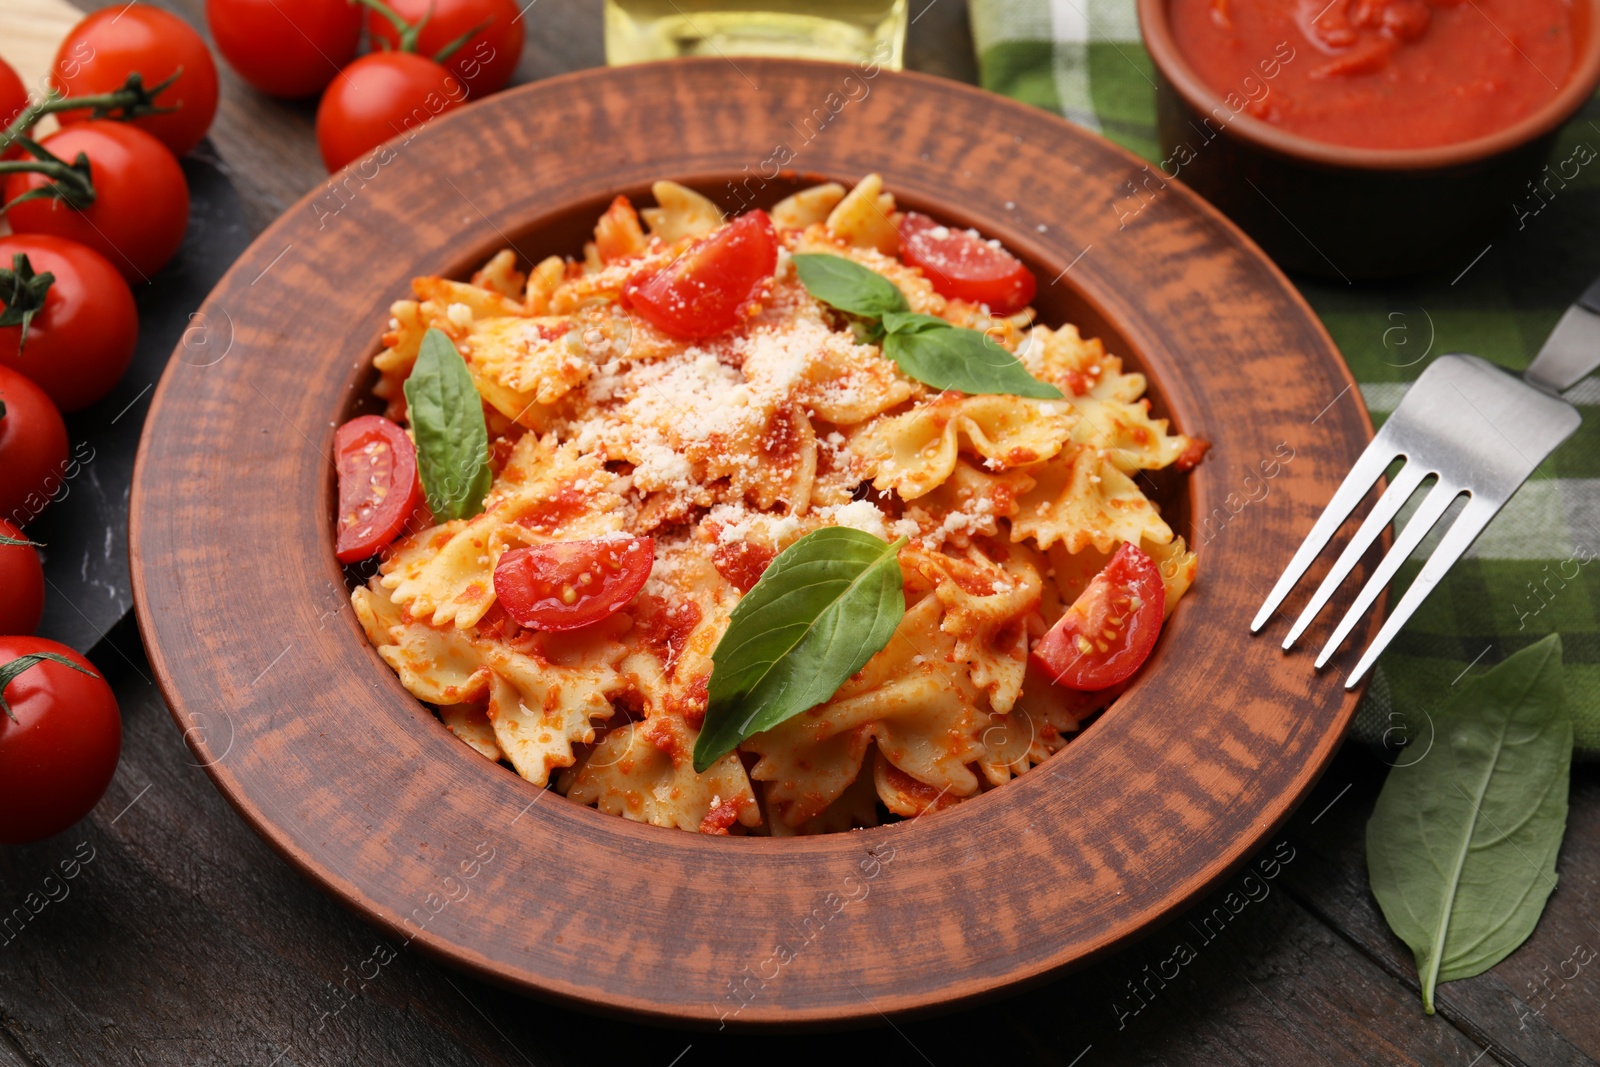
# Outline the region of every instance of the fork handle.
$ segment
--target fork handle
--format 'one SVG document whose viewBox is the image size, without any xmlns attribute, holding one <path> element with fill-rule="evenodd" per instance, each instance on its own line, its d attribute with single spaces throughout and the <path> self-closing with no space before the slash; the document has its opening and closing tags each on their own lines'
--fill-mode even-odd
<svg viewBox="0 0 1600 1067">
<path fill-rule="evenodd" d="M 1557 394 L 1569 388 L 1600 367 L 1600 280 L 1595 280 L 1565 312 L 1547 341 L 1525 373 L 1525 380 L 1551 394 Z"/>
</svg>

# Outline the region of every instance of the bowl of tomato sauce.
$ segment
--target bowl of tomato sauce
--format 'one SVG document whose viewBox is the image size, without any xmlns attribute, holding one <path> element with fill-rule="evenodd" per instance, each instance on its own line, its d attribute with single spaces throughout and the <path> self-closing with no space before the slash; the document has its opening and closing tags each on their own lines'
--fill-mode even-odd
<svg viewBox="0 0 1600 1067">
<path fill-rule="evenodd" d="M 1596 158 L 1596 150 L 1581 141 L 1567 159 L 1550 156 L 1558 131 L 1590 98 L 1600 80 L 1600 0 L 1138 0 L 1142 34 L 1158 75 L 1159 180 L 1181 178 L 1223 209 L 1285 268 L 1350 280 L 1466 267 L 1505 227 L 1555 194 Z"/>
</svg>

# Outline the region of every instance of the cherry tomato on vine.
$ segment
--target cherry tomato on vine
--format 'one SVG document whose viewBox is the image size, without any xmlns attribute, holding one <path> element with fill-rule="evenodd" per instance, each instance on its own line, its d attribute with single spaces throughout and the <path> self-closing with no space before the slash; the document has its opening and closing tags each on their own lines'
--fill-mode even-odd
<svg viewBox="0 0 1600 1067">
<path fill-rule="evenodd" d="M 643 588 L 653 566 L 654 546 L 652 537 L 546 543 L 506 551 L 499 559 L 493 576 L 497 601 L 518 624 L 535 630 L 560 631 L 575 629 L 601 620 L 624 608 Z"/>
<path fill-rule="evenodd" d="M 440 64 L 416 54 L 397 52 L 379 52 L 365 55 L 351 63 L 324 93 L 317 114 L 317 136 L 323 162 L 332 173 L 392 138 L 420 127 L 433 118 L 466 102 L 465 86 Z"/>
<path fill-rule="evenodd" d="M 40 840 L 65 830 L 83 818 L 102 797 L 117 767 L 121 744 L 120 712 L 110 686 L 85 658 L 65 645 L 32 636 L 0 636 L 0 725 L 0 844 L 19 844 Z"/>
<path fill-rule="evenodd" d="M 27 89 L 16 71 L 2 59 L 0 59 L 0 129 L 5 129 L 27 105 L 28 101 Z M 14 146 L 0 156 L 3 160 L 13 158 L 21 153 L 21 147 Z"/>
<path fill-rule="evenodd" d="M 264 93 L 289 99 L 309 96 L 322 90 L 357 53 L 362 25 L 362 8 L 348 0 L 206 0 L 207 20 L 217 49 L 243 80 Z"/>
<path fill-rule="evenodd" d="M 340 562 L 349 563 L 366 559 L 395 540 L 423 500 L 414 444 L 400 426 L 380 416 L 367 414 L 346 422 L 334 434 L 339 497 L 336 555 Z"/>
<path fill-rule="evenodd" d="M 58 489 L 67 467 L 68 437 L 61 416 L 43 390 L 15 370 L 0 365 L 0 454 L 0 516 L 18 526 L 26 525 Z"/>
<path fill-rule="evenodd" d="M 186 180 L 174 156 L 150 134 L 121 122 L 105 120 L 72 125 L 49 134 L 40 144 L 68 164 L 81 152 L 88 156 L 95 196 L 92 204 L 81 210 L 51 196 L 11 206 L 5 214 L 14 232 L 51 234 L 77 242 L 99 252 L 132 284 L 148 280 L 178 252 L 188 220 L 189 196 Z M 5 199 L 8 203 L 28 192 L 51 183 L 49 178 L 40 173 L 15 173 L 6 182 Z"/>
<path fill-rule="evenodd" d="M 30 635 L 37 627 L 42 617 L 45 584 L 40 559 L 35 548 L 17 527 L 0 518 L 0 635 Z"/>
<path fill-rule="evenodd" d="M 757 310 L 767 283 L 776 269 L 778 242 L 769 216 L 760 209 L 750 211 L 697 242 L 665 268 L 647 270 L 631 278 L 623 289 L 623 302 L 661 330 L 681 339 L 703 339 L 731 330 Z"/>
<path fill-rule="evenodd" d="M 203 138 L 215 115 L 218 99 L 218 80 L 215 64 L 202 38 L 183 20 L 158 8 L 138 3 L 105 8 L 81 20 L 61 43 L 51 75 L 51 84 L 67 96 L 109 93 L 121 88 L 130 73 L 140 73 L 146 86 L 151 88 L 182 69 L 179 79 L 156 98 L 155 104 L 174 111 L 138 117 L 132 122 L 164 143 L 175 155 L 183 155 Z M 62 126 L 90 120 L 90 112 L 86 109 L 56 113 Z"/>
<path fill-rule="evenodd" d="M 421 27 L 414 44 L 417 54 L 435 58 L 440 51 L 466 38 L 447 58 L 439 60 L 465 84 L 473 100 L 504 88 L 514 73 L 524 45 L 525 30 L 519 7 L 513 0 L 390 0 L 389 7 L 406 22 Z M 375 42 L 382 41 L 393 51 L 402 47 L 401 35 L 391 20 L 370 9 L 366 17 L 368 31 Z"/>
<path fill-rule="evenodd" d="M 1031 271 L 1009 252 L 967 231 L 947 227 L 920 213 L 908 212 L 900 223 L 901 257 L 907 264 L 920 268 L 935 290 L 944 296 L 987 305 L 994 312 L 1004 315 L 1023 310 L 1036 293 L 1036 281 Z"/>
<path fill-rule="evenodd" d="M 78 411 L 104 396 L 120 379 L 134 353 L 138 327 L 137 309 L 128 285 L 110 262 L 93 250 L 63 238 L 42 234 L 0 235 L 0 270 L 12 270 L 17 255 L 23 255 L 35 276 L 35 285 L 13 290 L 13 299 L 34 309 L 27 325 L 0 326 L 0 363 L 14 368 L 39 385 L 62 412 Z M 54 275 L 47 288 L 37 285 L 37 275 Z"/>
<path fill-rule="evenodd" d="M 1165 608 L 1165 590 L 1157 565 L 1142 550 L 1125 542 L 1106 566 L 1032 650 L 1032 662 L 1057 683 L 1072 689 L 1089 691 L 1105 689 L 1128 679 L 1149 656 L 1162 626 Z"/>
</svg>

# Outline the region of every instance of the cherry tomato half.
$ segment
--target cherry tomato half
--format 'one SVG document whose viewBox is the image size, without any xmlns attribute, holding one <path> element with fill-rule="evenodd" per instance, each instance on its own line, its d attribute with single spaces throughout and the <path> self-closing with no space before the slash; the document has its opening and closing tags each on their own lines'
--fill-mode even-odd
<svg viewBox="0 0 1600 1067">
<path fill-rule="evenodd" d="M 902 259 L 908 264 L 919 268 L 940 295 L 986 305 L 995 313 L 1006 315 L 1021 310 L 1029 304 L 1036 292 L 1036 281 L 1032 273 L 1013 255 L 970 232 L 947 227 L 921 213 L 907 212 L 899 226 Z"/>
<path fill-rule="evenodd" d="M 80 21 L 60 44 L 50 76 L 52 85 L 68 96 L 108 93 L 121 88 L 130 73 L 140 73 L 146 86 L 151 88 L 181 69 L 180 78 L 156 98 L 155 104 L 174 111 L 138 117 L 132 123 L 156 137 L 177 156 L 187 152 L 203 138 L 215 115 L 218 99 L 218 79 L 215 64 L 202 38 L 184 20 L 150 5 L 135 3 L 104 8 Z M 58 112 L 57 117 L 63 126 L 90 120 L 89 110 Z"/>
<path fill-rule="evenodd" d="M 49 196 L 14 205 L 5 214 L 14 232 L 51 234 L 74 241 L 103 255 L 132 284 L 148 280 L 178 251 L 188 222 L 189 196 L 186 180 L 176 158 L 152 135 L 122 122 L 105 120 L 81 123 L 55 131 L 40 143 L 69 164 L 80 152 L 87 155 L 96 199 L 83 211 Z M 5 185 L 5 200 L 9 203 L 27 192 L 50 183 L 44 175 L 32 172 L 12 174 Z"/>
<path fill-rule="evenodd" d="M 640 272 L 625 284 L 622 301 L 660 329 L 680 339 L 702 339 L 729 331 L 759 310 L 760 300 L 776 268 L 778 243 L 769 215 L 760 209 L 750 211 L 697 242 L 665 268 Z"/>
<path fill-rule="evenodd" d="M 0 844 L 19 844 L 40 840 L 65 830 L 85 816 L 101 798 L 117 767 L 121 744 L 121 722 L 117 702 L 107 682 L 80 653 L 55 642 L 27 636 L 0 637 L 0 693 L 11 712 L 0 711 Z M 4 684 L 11 664 L 22 670 Z M 26 661 L 40 656 L 57 657 Z"/>
<path fill-rule="evenodd" d="M 45 584 L 40 560 L 36 549 L 16 526 L 0 518 L 0 635 L 30 635 L 37 627 L 42 617 Z"/>
<path fill-rule="evenodd" d="M 1090 691 L 1108 688 L 1129 678 L 1149 656 L 1162 626 L 1165 607 L 1165 589 L 1156 563 L 1138 548 L 1125 542 L 1105 567 L 1051 629 L 1034 646 L 1031 660 L 1057 683 L 1078 690 Z"/>
<path fill-rule="evenodd" d="M 14 69 L 0 58 L 0 130 L 7 128 L 28 103 L 28 92 L 20 77 Z M 20 155 L 22 150 L 19 146 L 11 146 L 0 158 L 9 159 Z"/>
<path fill-rule="evenodd" d="M 5 409 L 0 416 L 0 516 L 17 526 L 24 526 L 35 517 L 59 487 L 67 467 L 68 437 L 61 416 L 43 390 L 21 374 L 0 364 L 0 405 Z"/>
<path fill-rule="evenodd" d="M 431 58 L 470 32 L 473 36 L 441 62 L 466 85 L 470 98 L 477 99 L 505 87 L 514 73 L 524 45 L 525 29 L 518 4 L 510 0 L 390 0 L 389 6 L 412 26 L 426 19 L 416 40 L 416 53 Z M 399 33 L 392 22 L 374 10 L 367 13 L 367 28 L 374 42 L 383 41 L 392 49 L 399 48 Z"/>
<path fill-rule="evenodd" d="M 349 563 L 364 560 L 392 542 L 399 534 L 423 500 L 414 444 L 400 426 L 380 416 L 367 414 L 348 421 L 336 431 L 335 444 L 339 499 L 336 556 L 340 562 Z"/>
<path fill-rule="evenodd" d="M 206 0 L 207 21 L 217 48 L 242 79 L 261 92 L 284 98 L 306 97 L 321 91 L 357 53 L 362 25 L 361 7 L 346 0 Z"/>
<path fill-rule="evenodd" d="M 654 546 L 652 537 L 548 543 L 510 550 L 501 555 L 493 575 L 497 601 L 518 624 L 529 629 L 552 631 L 572 630 L 601 620 L 624 608 L 642 589 L 653 567 Z"/>
<path fill-rule="evenodd" d="M 327 87 L 318 109 L 316 126 L 319 150 L 330 173 L 361 157 L 385 141 L 426 124 L 429 120 L 466 102 L 466 87 L 440 64 L 418 55 L 398 52 L 379 52 L 365 55 L 348 65 L 337 79 Z"/>
<path fill-rule="evenodd" d="M 134 354 L 138 327 L 137 309 L 128 285 L 110 262 L 93 250 L 65 239 L 43 234 L 0 236 L 0 268 L 11 269 L 16 255 L 24 254 L 36 275 L 48 272 L 55 277 L 46 291 L 42 307 L 32 316 L 24 340 L 22 325 L 0 327 L 0 363 L 20 371 L 41 387 L 63 413 L 82 409 L 106 394 L 120 379 Z"/>
</svg>

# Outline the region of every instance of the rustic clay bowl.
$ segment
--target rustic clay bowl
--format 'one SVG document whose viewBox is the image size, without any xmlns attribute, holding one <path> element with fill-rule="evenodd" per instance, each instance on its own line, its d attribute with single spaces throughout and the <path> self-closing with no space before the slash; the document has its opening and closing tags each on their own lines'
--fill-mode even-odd
<svg viewBox="0 0 1600 1067">
<path fill-rule="evenodd" d="M 1584 105 L 1600 83 L 1600 0 L 1573 0 L 1578 57 L 1572 75 L 1554 98 L 1516 124 L 1488 136 L 1445 146 L 1402 150 L 1352 148 L 1304 138 L 1242 112 L 1206 127 L 1207 116 L 1232 114 L 1221 96 L 1198 77 L 1179 49 L 1169 19 L 1169 0 L 1138 0 L 1142 36 L 1157 73 L 1158 130 L 1164 161 L 1189 159 L 1177 166 L 1151 167 L 1158 180 L 1173 172 L 1236 221 L 1285 269 L 1350 280 L 1391 277 L 1435 269 L 1465 269 L 1516 215 L 1517 206 L 1530 200 L 1527 182 L 1541 172 L 1560 127 Z"/>
<path fill-rule="evenodd" d="M 587 72 L 519 88 L 431 123 L 380 167 L 340 173 L 269 227 L 211 294 L 158 389 L 142 443 L 132 500 L 131 549 L 141 631 L 173 715 L 220 790 L 277 851 L 396 940 L 491 980 L 581 1006 L 687 1025 L 852 1024 L 988 996 L 1115 950 L 1209 890 L 1281 825 L 1335 751 L 1357 704 L 1338 676 L 1247 632 L 1255 606 L 1371 434 L 1366 415 L 1329 337 L 1280 273 L 1215 210 L 1175 186 L 1133 231 L 1119 231 L 1110 208 L 1121 182 L 1141 165 L 1122 150 L 1046 114 L 944 80 L 803 62 L 740 58 L 738 69 L 716 58 Z M 877 170 L 902 203 L 1000 238 L 1039 273 L 1044 318 L 1076 321 L 1150 374 L 1158 410 L 1215 445 L 1193 476 L 1154 488 L 1178 529 L 1199 543 L 1200 576 L 1135 685 L 1076 742 L 1016 782 L 942 814 L 876 829 L 809 839 L 713 838 L 611 818 L 539 790 L 456 741 L 375 656 L 352 615 L 332 545 L 331 439 L 335 425 L 367 395 L 377 337 L 414 274 L 464 273 L 508 243 L 527 260 L 576 250 L 615 192 L 646 199 L 651 180 L 671 176 L 733 205 L 772 202 L 803 180 L 765 163 L 784 145 L 790 171 L 848 181 Z M 1287 447 L 1295 457 L 1267 478 L 1261 470 Z"/>
</svg>

